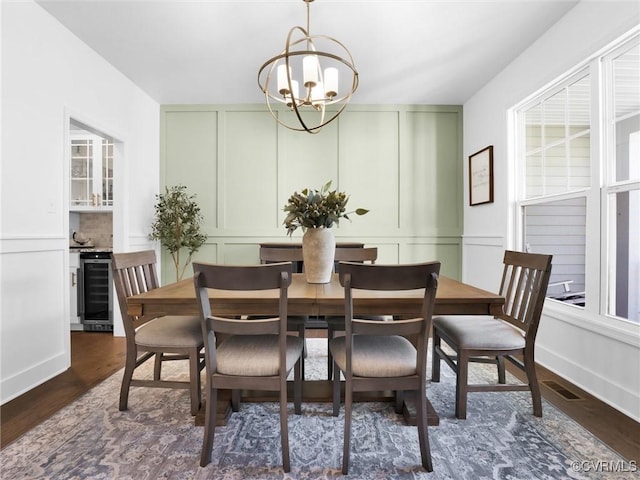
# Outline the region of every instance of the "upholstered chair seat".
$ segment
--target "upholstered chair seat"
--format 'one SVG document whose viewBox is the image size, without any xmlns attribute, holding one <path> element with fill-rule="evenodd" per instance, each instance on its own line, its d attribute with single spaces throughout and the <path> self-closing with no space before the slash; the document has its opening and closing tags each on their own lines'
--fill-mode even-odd
<svg viewBox="0 0 640 480">
<path fill-rule="evenodd" d="M 353 337 L 352 370 L 353 375 L 359 377 L 398 377 L 416 375 L 416 363 L 417 353 L 415 347 L 406 338 L 398 336 L 379 336 L 357 335 Z M 333 338 L 330 344 L 335 362 L 342 371 L 346 371 L 346 345 L 344 336 Z"/>
<path fill-rule="evenodd" d="M 275 335 L 248 335 L 244 336 L 233 336 L 224 340 L 216 349 L 217 373 L 224 375 L 245 376 L 255 377 L 274 376 L 279 375 L 279 337 Z M 291 370 L 302 354 L 304 343 L 302 338 L 287 335 L 286 342 L 286 371 Z"/>
<path fill-rule="evenodd" d="M 500 320 L 493 317 L 471 316 L 440 316 L 433 319 L 434 325 L 449 338 L 453 340 L 460 348 L 469 349 L 480 349 L 503 350 L 522 349 L 525 345 L 525 337 L 523 332 Z"/>
<path fill-rule="evenodd" d="M 176 348 L 187 348 L 195 345 L 202 344 L 202 333 L 199 316 L 165 316 L 154 319 L 138 328 L 135 333 L 136 342 L 139 346 L 148 347 L 153 347 L 159 345 Z"/>
</svg>

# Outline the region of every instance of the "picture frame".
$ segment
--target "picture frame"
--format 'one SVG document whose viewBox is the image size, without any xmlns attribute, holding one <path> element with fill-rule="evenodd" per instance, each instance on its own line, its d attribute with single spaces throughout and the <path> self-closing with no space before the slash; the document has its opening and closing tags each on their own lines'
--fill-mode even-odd
<svg viewBox="0 0 640 480">
<path fill-rule="evenodd" d="M 470 206 L 492 203 L 494 201 L 493 156 L 493 146 L 491 145 L 469 156 L 469 202 Z"/>
</svg>

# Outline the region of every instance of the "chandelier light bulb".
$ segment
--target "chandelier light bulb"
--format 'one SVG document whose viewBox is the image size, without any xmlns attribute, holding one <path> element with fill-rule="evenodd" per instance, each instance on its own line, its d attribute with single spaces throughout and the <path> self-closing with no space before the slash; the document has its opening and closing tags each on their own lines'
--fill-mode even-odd
<svg viewBox="0 0 640 480">
<path fill-rule="evenodd" d="M 284 96 L 290 93 L 289 88 L 288 79 L 291 75 L 290 68 L 287 74 L 287 67 L 284 63 L 280 65 L 278 65 L 277 72 L 277 87 L 280 94 Z"/>
<path fill-rule="evenodd" d="M 330 100 L 338 94 L 338 87 L 339 81 L 338 72 L 337 68 L 333 67 L 325 68 L 324 76 L 325 94 Z"/>
<path fill-rule="evenodd" d="M 314 88 L 318 81 L 318 71 L 319 65 L 317 56 L 313 55 L 308 55 L 303 58 L 303 70 L 304 86 Z"/>
</svg>

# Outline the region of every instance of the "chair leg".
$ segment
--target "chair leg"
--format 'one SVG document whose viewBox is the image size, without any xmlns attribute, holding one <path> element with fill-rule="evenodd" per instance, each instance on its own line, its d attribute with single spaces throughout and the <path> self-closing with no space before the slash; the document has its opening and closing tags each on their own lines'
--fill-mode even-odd
<svg viewBox="0 0 640 480">
<path fill-rule="evenodd" d="M 211 462 L 212 450 L 214 438 L 217 408 L 217 390 L 211 387 L 211 379 L 208 379 L 205 400 L 205 424 L 202 449 L 201 454 L 200 466 L 204 467 Z"/>
<path fill-rule="evenodd" d="M 541 394 L 537 378 L 534 359 L 533 352 L 525 351 L 524 360 L 525 369 L 527 376 L 530 390 L 531 390 L 533 409 L 533 416 L 542 417 L 542 409 Z"/>
<path fill-rule="evenodd" d="M 238 412 L 241 400 L 241 391 L 238 389 L 235 389 L 231 390 L 231 407 L 233 412 Z"/>
<path fill-rule="evenodd" d="M 334 332 L 332 326 L 327 322 L 327 341 L 328 365 L 327 363 L 328 371 L 328 378 L 330 381 L 333 377 L 333 358 L 331 352 L 329 348 L 329 344 L 334 336 Z"/>
<path fill-rule="evenodd" d="M 350 450 L 351 428 L 352 404 L 352 386 L 350 380 L 346 378 L 345 387 L 345 412 L 344 435 L 343 458 L 342 473 L 347 476 L 350 460 Z"/>
<path fill-rule="evenodd" d="M 468 367 L 469 359 L 468 355 L 469 354 L 462 350 L 458 352 L 457 360 L 456 379 L 456 397 L 455 416 L 459 419 L 466 419 L 467 399 Z"/>
<path fill-rule="evenodd" d="M 505 366 L 504 357 L 501 355 L 497 355 L 496 358 L 498 373 L 498 383 L 503 384 L 507 383 L 506 382 Z"/>
<path fill-rule="evenodd" d="M 441 359 L 438 350 L 441 345 L 441 339 L 434 327 L 433 331 L 432 348 L 432 382 L 440 382 L 440 375 Z"/>
<path fill-rule="evenodd" d="M 289 450 L 288 433 L 287 410 L 287 397 L 286 380 L 283 387 L 281 384 L 280 395 L 280 417 L 281 439 L 282 457 L 283 469 L 285 473 L 290 472 L 290 463 Z"/>
<path fill-rule="evenodd" d="M 136 367 L 136 362 L 137 352 L 135 349 L 131 352 L 127 351 L 127 355 L 126 359 L 125 368 L 122 381 L 120 393 L 119 410 L 124 411 L 128 409 L 128 399 L 130 387 L 131 382 L 133 373 Z"/>
<path fill-rule="evenodd" d="M 340 408 L 340 370 L 334 362 L 333 369 L 333 382 L 332 386 L 333 402 L 333 416 L 338 416 Z"/>
<path fill-rule="evenodd" d="M 161 377 L 161 370 L 162 364 L 164 357 L 163 358 L 163 353 L 159 352 L 155 354 L 154 367 L 154 380 L 158 381 Z"/>
<path fill-rule="evenodd" d="M 189 355 L 190 381 L 191 415 L 195 416 L 199 412 L 201 401 L 201 388 L 199 364 L 199 352 L 197 348 L 190 350 Z"/>
<path fill-rule="evenodd" d="M 399 414 L 403 414 L 404 406 L 405 392 L 400 390 L 396 390 L 394 395 L 395 403 L 395 413 Z"/>
<path fill-rule="evenodd" d="M 296 415 L 300 415 L 301 413 L 302 390 L 301 365 L 301 358 L 296 363 L 294 367 L 294 411 Z"/>
<path fill-rule="evenodd" d="M 427 402 L 426 392 L 426 388 L 422 388 L 418 395 L 417 416 L 417 424 L 422 465 L 428 473 L 433 471 L 432 462 L 429 443 L 427 421 L 427 410 L 426 406 Z"/>
<path fill-rule="evenodd" d="M 307 355 L 307 348 L 306 337 L 305 326 L 304 321 L 299 327 L 298 333 L 299 337 L 303 339 L 303 353 L 301 356 L 300 363 L 301 373 L 302 379 L 304 379 L 305 371 L 305 359 Z"/>
</svg>

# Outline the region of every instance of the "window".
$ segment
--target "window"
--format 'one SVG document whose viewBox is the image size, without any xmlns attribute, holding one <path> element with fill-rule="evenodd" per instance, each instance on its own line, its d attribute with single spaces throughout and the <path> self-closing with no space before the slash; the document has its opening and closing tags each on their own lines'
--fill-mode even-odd
<svg viewBox="0 0 640 480">
<path fill-rule="evenodd" d="M 607 118 L 605 136 L 607 167 L 605 177 L 604 200 L 606 207 L 604 225 L 607 236 L 605 244 L 607 253 L 603 267 L 608 269 L 606 295 L 607 314 L 640 322 L 640 187 L 640 42 L 636 41 L 622 46 L 604 58 L 605 81 L 612 86 L 606 93 L 605 114 Z"/>
<path fill-rule="evenodd" d="M 554 254 L 553 269 L 547 296 L 562 303 L 617 318 L 640 322 L 640 41 L 637 35 L 594 57 L 582 67 L 536 95 L 516 108 L 516 153 L 518 160 L 517 210 L 519 217 L 519 236 L 523 250 Z"/>
<path fill-rule="evenodd" d="M 525 250 L 553 254 L 554 258 L 548 296 L 579 306 L 585 306 L 586 197 L 591 184 L 591 156 L 590 151 L 591 129 L 590 108 L 591 98 L 591 83 L 588 71 L 584 70 L 568 79 L 562 84 L 535 99 L 521 113 L 524 119 L 523 144 L 524 177 L 521 190 L 522 236 Z"/>
</svg>

